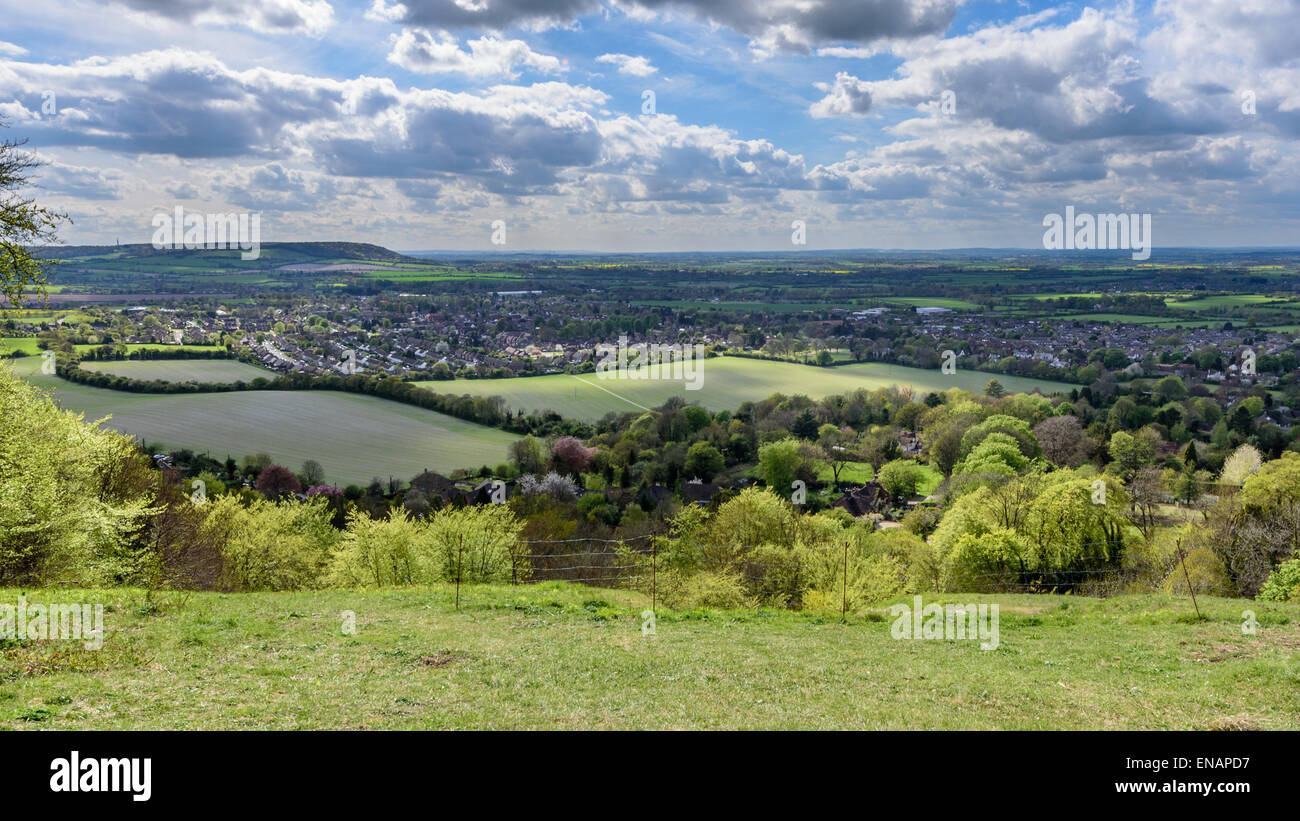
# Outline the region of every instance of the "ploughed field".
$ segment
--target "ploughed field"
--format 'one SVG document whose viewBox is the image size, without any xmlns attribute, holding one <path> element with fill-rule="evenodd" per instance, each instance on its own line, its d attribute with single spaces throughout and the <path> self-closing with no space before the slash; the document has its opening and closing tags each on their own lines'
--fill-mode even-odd
<svg viewBox="0 0 1300 821">
<path fill-rule="evenodd" d="M 258 378 L 274 379 L 278 374 L 266 369 L 235 360 L 159 360 L 83 361 L 81 366 L 84 370 L 108 373 L 136 380 L 149 381 L 219 383 L 249 382 Z"/>
<path fill-rule="evenodd" d="M 426 469 L 445 473 L 460 467 L 494 466 L 505 461 L 513 434 L 428 410 L 369 396 L 329 391 L 246 391 L 192 394 L 151 394 L 124 392 L 81 385 L 40 373 L 40 357 L 14 359 L 12 366 L 32 382 L 50 390 L 61 407 L 83 413 L 89 422 L 112 415 L 106 426 L 159 446 L 190 449 L 223 460 L 228 455 L 238 460 L 247 454 L 266 453 L 277 463 L 296 470 L 309 458 L 322 464 L 328 481 L 341 484 L 369 482 L 373 477 L 407 480 Z"/>
<path fill-rule="evenodd" d="M 555 374 L 531 377 L 429 381 L 417 384 L 435 392 L 504 397 L 508 406 L 515 410 L 537 411 L 552 410 L 567 418 L 593 422 L 610 412 L 621 413 L 659 406 L 675 395 L 714 411 L 735 410 L 742 402 L 764 400 L 775 393 L 804 394 L 814 398 L 850 392 L 859 388 L 872 389 L 894 385 L 907 386 L 921 395 L 954 387 L 981 393 L 989 380 L 995 378 L 1010 392 L 1068 392 L 1075 385 L 961 369 L 952 374 L 942 374 L 939 369 L 922 369 L 878 363 L 861 363 L 825 368 L 794 363 L 736 357 L 714 357 L 697 364 L 700 389 L 687 389 L 684 380 L 635 379 L 623 374 Z"/>
</svg>

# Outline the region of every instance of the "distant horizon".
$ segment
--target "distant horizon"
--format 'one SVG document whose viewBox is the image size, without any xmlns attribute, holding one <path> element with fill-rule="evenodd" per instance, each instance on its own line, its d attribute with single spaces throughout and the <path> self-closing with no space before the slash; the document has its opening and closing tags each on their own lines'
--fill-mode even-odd
<svg viewBox="0 0 1300 821">
<path fill-rule="evenodd" d="M 632 255 L 643 256 L 660 256 L 702 254 L 727 255 L 806 255 L 836 253 L 889 254 L 931 254 L 980 252 L 987 253 L 1007 252 L 1086 257 L 1127 256 L 1128 251 L 1111 249 L 1093 250 L 1058 250 L 1027 246 L 978 246 L 931 248 L 883 248 L 861 247 L 778 249 L 745 250 L 739 249 L 712 250 L 708 249 L 662 250 L 655 251 L 639 250 L 547 249 L 532 248 L 507 250 L 463 248 L 433 249 L 404 249 L 371 241 L 340 239 L 315 239 L 311 240 L 268 240 L 261 243 L 262 247 L 293 244 L 332 244 L 369 245 L 406 256 L 454 254 L 493 256 L 546 255 L 567 255 L 574 254 L 608 256 Z M 1239 251 L 1300 252 L 1300 245 L 1181 245 L 1177 246 L 1154 246 L 1151 263 L 1158 252 L 1199 251 Z M 105 248 L 150 246 L 149 242 L 107 243 L 69 242 L 56 245 L 35 246 L 40 252 L 69 247 Z M 167 248 L 158 251 L 231 250 L 237 249 L 201 248 Z"/>
</svg>

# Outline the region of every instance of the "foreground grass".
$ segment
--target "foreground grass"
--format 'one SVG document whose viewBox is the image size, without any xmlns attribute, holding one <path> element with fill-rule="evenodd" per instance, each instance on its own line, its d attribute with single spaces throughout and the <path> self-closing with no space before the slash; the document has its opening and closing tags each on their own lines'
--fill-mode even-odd
<svg viewBox="0 0 1300 821">
<path fill-rule="evenodd" d="M 569 728 L 1172 729 L 1300 729 L 1300 605 L 1202 598 L 1205 621 L 1196 621 L 1189 599 L 1148 595 L 1102 599 L 1041 595 L 926 597 L 934 602 L 997 601 L 1001 606 L 1000 648 L 982 652 L 977 642 L 892 640 L 888 615 L 876 609 L 839 624 L 838 615 L 758 611 L 660 611 L 655 636 L 642 636 L 640 613 L 647 602 L 638 594 L 547 582 L 536 586 L 466 586 L 458 613 L 453 587 L 263 594 L 160 594 L 150 604 L 141 590 L 27 590 L 28 602 L 104 602 L 107 639 L 101 651 L 86 650 L 74 642 L 0 642 L 0 729 L 388 729 Z M 1241 632 L 1242 610 L 1253 609 L 1260 624 L 1255 636 Z M 342 611 L 355 611 L 356 633 L 343 634 Z M 0 603 L 14 604 L 22 590 L 0 590 Z"/>
</svg>

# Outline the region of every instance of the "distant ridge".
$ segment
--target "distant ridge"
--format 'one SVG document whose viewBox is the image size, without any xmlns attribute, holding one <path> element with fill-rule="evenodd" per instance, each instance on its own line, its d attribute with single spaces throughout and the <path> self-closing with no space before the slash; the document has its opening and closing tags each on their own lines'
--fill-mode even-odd
<svg viewBox="0 0 1300 821">
<path fill-rule="evenodd" d="M 377 262 L 407 262 L 418 263 L 423 261 L 374 244 L 350 242 L 265 242 L 260 245 L 262 253 L 275 252 L 301 257 L 325 259 L 346 259 Z M 130 258 L 165 257 L 181 257 L 201 255 L 234 256 L 240 252 L 236 249 L 156 249 L 150 243 L 93 246 L 89 245 L 74 246 L 70 245 L 50 246 L 35 249 L 36 254 L 45 258 L 70 258 L 114 254 Z"/>
</svg>

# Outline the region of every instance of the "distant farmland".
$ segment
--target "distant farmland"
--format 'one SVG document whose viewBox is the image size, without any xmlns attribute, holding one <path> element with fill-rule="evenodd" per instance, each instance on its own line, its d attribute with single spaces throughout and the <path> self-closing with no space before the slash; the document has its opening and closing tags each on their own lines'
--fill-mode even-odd
<svg viewBox="0 0 1300 821">
<path fill-rule="evenodd" d="M 341 484 L 368 482 L 372 477 L 408 479 L 427 469 L 446 473 L 460 467 L 494 466 L 506 460 L 508 446 L 517 436 L 431 411 L 373 397 L 326 391 L 256 391 L 171 395 L 137 394 L 90 387 L 39 374 L 39 357 L 14 360 L 13 368 L 36 384 L 53 390 L 54 398 L 67 409 L 84 413 L 89 422 L 111 414 L 109 427 L 170 448 L 183 447 L 221 459 L 265 452 L 276 462 L 297 470 L 307 458 L 322 463 L 329 481 Z"/>
<path fill-rule="evenodd" d="M 594 374 L 573 375 L 561 374 L 518 378 L 418 382 L 434 392 L 504 397 L 509 407 L 531 411 L 552 410 L 565 417 L 593 422 L 610 412 L 622 413 L 657 406 L 676 395 L 714 411 L 733 410 L 746 401 L 760 401 L 775 393 L 802 394 L 815 398 L 852 391 L 858 388 L 872 389 L 894 385 L 906 385 L 918 392 L 940 391 L 955 387 L 980 393 L 991 378 L 995 378 L 1011 392 L 1068 392 L 1074 385 L 959 369 L 955 375 L 944 375 L 939 371 L 865 362 L 826 369 L 791 363 L 732 357 L 706 359 L 701 367 L 703 386 L 700 390 L 686 390 L 681 381 L 669 381 L 599 378 Z"/>
<path fill-rule="evenodd" d="M 270 379 L 278 376 L 274 372 L 242 362 L 233 360 L 133 360 L 97 362 L 93 361 L 84 361 L 81 366 L 83 370 L 102 372 L 144 381 L 159 380 L 171 382 L 184 382 L 189 381 L 215 383 L 249 382 L 260 377 Z"/>
</svg>

